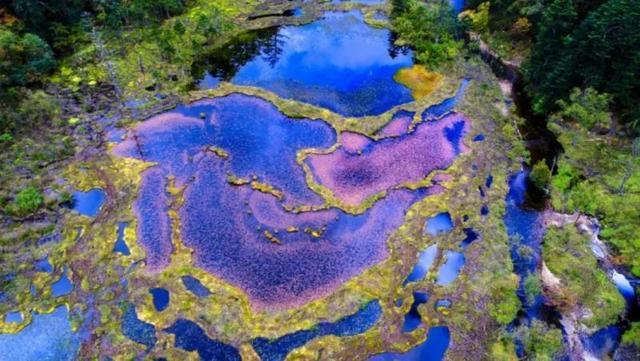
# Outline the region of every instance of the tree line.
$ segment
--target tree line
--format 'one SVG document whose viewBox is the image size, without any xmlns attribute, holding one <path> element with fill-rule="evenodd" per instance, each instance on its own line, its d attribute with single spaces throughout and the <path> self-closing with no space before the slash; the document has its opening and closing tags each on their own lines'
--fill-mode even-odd
<svg viewBox="0 0 640 361">
<path fill-rule="evenodd" d="M 617 116 L 617 120 L 629 133 L 640 132 L 640 33 L 637 29 L 640 19 L 640 1 L 636 0 L 491 0 L 488 25 L 491 31 L 507 31 L 526 22 L 532 43 L 530 55 L 524 65 L 527 90 L 533 99 L 534 111 L 544 115 L 563 110 L 572 103 L 587 107 L 596 107 L 606 98 L 608 107 Z M 479 6 L 482 0 L 473 0 L 469 5 L 473 7 Z M 589 99 L 597 100 L 599 104 L 590 104 Z M 587 120 L 588 128 L 594 120 Z M 578 92 L 586 95 L 576 98 Z"/>
</svg>

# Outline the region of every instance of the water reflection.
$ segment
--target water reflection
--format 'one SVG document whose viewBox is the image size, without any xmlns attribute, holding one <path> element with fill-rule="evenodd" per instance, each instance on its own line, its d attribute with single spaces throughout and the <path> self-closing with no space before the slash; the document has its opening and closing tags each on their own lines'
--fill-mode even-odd
<svg viewBox="0 0 640 361">
<path fill-rule="evenodd" d="M 255 31 L 242 34 L 227 46 L 207 56 L 193 67 L 193 77 L 200 80 L 200 87 L 216 86 L 214 79 L 229 81 L 239 85 L 258 86 L 274 92 L 280 96 L 314 104 L 348 116 L 379 115 L 394 106 L 413 100 L 409 90 L 392 79 L 398 70 L 413 65 L 411 51 L 393 46 L 391 32 L 386 29 L 376 29 L 365 24 L 359 10 L 345 13 L 327 13 L 321 20 L 302 26 L 287 26 Z"/>
</svg>

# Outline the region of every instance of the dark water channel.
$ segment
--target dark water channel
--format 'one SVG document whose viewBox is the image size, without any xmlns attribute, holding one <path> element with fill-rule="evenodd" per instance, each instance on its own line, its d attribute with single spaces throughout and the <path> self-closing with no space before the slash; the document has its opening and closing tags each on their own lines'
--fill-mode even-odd
<svg viewBox="0 0 640 361">
<path fill-rule="evenodd" d="M 539 271 L 542 258 L 542 243 L 545 227 L 542 223 L 542 213 L 548 206 L 548 196 L 532 184 L 528 176 L 530 167 L 540 161 L 544 161 L 555 173 L 557 160 L 564 150 L 557 140 L 556 135 L 547 128 L 546 117 L 533 112 L 531 99 L 524 89 L 525 84 L 519 71 L 509 69 L 493 60 L 485 58 L 496 74 L 513 85 L 512 92 L 516 114 L 526 120 L 520 130 L 530 155 L 530 163 L 522 165 L 524 170 L 512 176 L 509 181 L 509 190 L 506 200 L 506 211 L 504 220 L 511 243 L 511 254 L 514 265 L 514 270 L 520 277 L 520 285 L 517 294 L 524 306 L 512 326 L 529 325 L 533 319 L 540 320 L 564 330 L 560 322 L 561 315 L 552 307 L 546 304 L 543 294 L 528 300 L 524 286 L 526 277 Z M 627 312 L 625 317 L 616 324 L 597 330 L 591 334 L 580 337 L 585 348 L 591 355 L 601 359 L 611 357 L 619 345 L 623 331 L 629 327 L 629 322 L 639 320 L 640 316 L 638 309 L 638 294 L 631 284 L 639 284 L 638 280 L 627 278 L 615 270 L 611 279 L 627 302 Z M 519 357 L 525 356 L 520 343 L 516 341 Z"/>
</svg>

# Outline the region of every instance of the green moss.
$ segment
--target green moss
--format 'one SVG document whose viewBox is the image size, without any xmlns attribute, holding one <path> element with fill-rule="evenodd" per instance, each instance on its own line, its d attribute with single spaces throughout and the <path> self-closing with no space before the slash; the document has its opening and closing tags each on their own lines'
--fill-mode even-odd
<svg viewBox="0 0 640 361">
<path fill-rule="evenodd" d="M 561 330 L 553 326 L 550 326 L 543 322 L 534 319 L 530 327 L 524 327 L 519 330 L 520 336 L 526 353 L 529 359 L 539 361 L 550 361 L 555 359 L 555 357 L 559 355 L 562 350 L 562 345 L 563 339 Z"/>
<path fill-rule="evenodd" d="M 400 9 L 395 6 L 392 15 L 392 24 L 399 37 L 399 43 L 410 44 L 415 48 L 417 61 L 431 68 L 439 66 L 443 63 L 450 62 L 456 58 L 461 51 L 462 43 L 454 38 L 458 25 L 456 18 L 452 14 L 451 5 L 447 2 L 422 2 L 411 0 Z"/>
<path fill-rule="evenodd" d="M 631 143 L 627 140 L 618 140 L 605 136 L 598 136 L 566 125 L 552 124 L 551 126 L 564 148 L 565 153 L 558 163 L 558 173 L 552 178 L 552 197 L 554 207 L 563 212 L 579 211 L 598 218 L 602 225 L 601 236 L 612 249 L 620 261 L 628 266 L 636 276 L 640 276 L 640 242 L 640 201 L 640 157 L 634 156 Z"/>
<path fill-rule="evenodd" d="M 514 340 L 513 340 L 511 334 L 505 333 L 498 338 L 498 340 L 491 345 L 490 352 L 491 360 L 500 361 L 514 361 L 519 360 L 516 353 Z"/>
<path fill-rule="evenodd" d="M 525 278 L 524 285 L 525 293 L 527 298 L 527 302 L 532 303 L 536 297 L 542 293 L 542 287 L 540 278 L 538 274 L 532 273 Z"/>
<path fill-rule="evenodd" d="M 11 212 L 15 214 L 20 216 L 24 216 L 29 215 L 34 213 L 42 206 L 44 202 L 44 198 L 40 191 L 36 187 L 30 186 L 21 190 L 16 196 L 13 204 L 9 207 Z"/>
<path fill-rule="evenodd" d="M 639 348 L 640 348 L 640 322 L 635 322 L 631 324 L 631 328 L 624 333 L 622 337 L 622 344 L 627 344 L 631 345 L 632 344 Z"/>
<path fill-rule="evenodd" d="M 549 183 L 552 175 L 550 170 L 545 161 L 541 160 L 534 165 L 532 169 L 530 174 L 530 178 L 535 186 L 540 189 L 543 190 L 547 189 Z"/>
<path fill-rule="evenodd" d="M 625 311 L 625 302 L 614 285 L 600 268 L 590 246 L 590 241 L 587 237 L 580 234 L 574 226 L 568 225 L 563 228 L 549 228 L 544 238 L 543 253 L 543 259 L 552 273 L 561 279 L 562 287 L 559 292 L 554 292 L 549 295 L 562 308 L 571 310 L 577 306 L 583 306 L 590 310 L 592 314 L 585 322 L 588 326 L 601 328 L 615 322 L 620 314 Z"/>
<path fill-rule="evenodd" d="M 499 323 L 503 325 L 509 324 L 515 317 L 521 305 L 516 293 L 518 282 L 517 277 L 513 274 L 507 277 L 496 279 L 490 285 L 492 301 L 488 307 L 490 315 Z"/>
</svg>

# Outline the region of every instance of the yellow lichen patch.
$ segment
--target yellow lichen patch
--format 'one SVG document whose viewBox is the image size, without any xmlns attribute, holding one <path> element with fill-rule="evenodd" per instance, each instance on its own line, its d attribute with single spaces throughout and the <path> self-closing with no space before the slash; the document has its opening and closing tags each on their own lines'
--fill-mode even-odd
<svg viewBox="0 0 640 361">
<path fill-rule="evenodd" d="M 272 186 L 268 184 L 260 182 L 254 180 L 251 183 L 252 190 L 253 189 L 263 193 L 270 194 L 274 196 L 279 200 L 282 200 L 284 195 L 282 191 L 278 190 Z"/>
<path fill-rule="evenodd" d="M 229 157 L 229 153 L 223 149 L 218 147 L 213 146 L 209 146 L 206 150 L 214 154 L 220 158 L 225 159 L 226 159 Z"/>
<path fill-rule="evenodd" d="M 312 237 L 317 238 L 321 237 L 324 232 L 324 229 L 316 230 L 318 229 L 313 229 L 309 227 L 308 227 L 304 229 L 304 232 L 312 236 Z"/>
<path fill-rule="evenodd" d="M 275 244 L 281 245 L 282 243 L 274 234 L 267 230 L 265 230 L 264 233 L 265 237 L 270 241 Z"/>
<path fill-rule="evenodd" d="M 440 73 L 428 71 L 423 65 L 415 65 L 409 68 L 400 69 L 394 76 L 395 81 L 411 89 L 413 97 L 416 99 L 422 98 L 432 93 L 441 84 L 443 77 Z"/>
<path fill-rule="evenodd" d="M 227 178 L 227 182 L 232 185 L 236 186 L 240 186 L 245 185 L 250 183 L 250 180 L 249 180 L 245 178 L 238 177 L 234 175 L 228 175 Z"/>
</svg>

